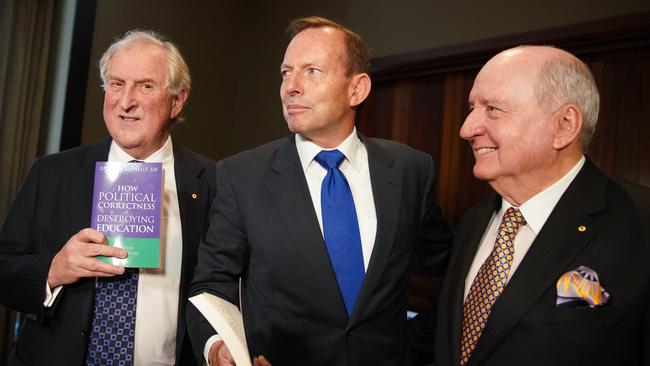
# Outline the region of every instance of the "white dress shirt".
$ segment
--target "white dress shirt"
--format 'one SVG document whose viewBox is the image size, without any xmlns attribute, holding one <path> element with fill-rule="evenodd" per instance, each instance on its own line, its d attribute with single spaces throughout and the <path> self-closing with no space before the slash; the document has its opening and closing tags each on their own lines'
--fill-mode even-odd
<svg viewBox="0 0 650 366">
<path fill-rule="evenodd" d="M 543 191 L 537 194 L 522 204 L 519 209 L 528 224 L 521 227 L 514 241 L 514 252 L 512 265 L 507 280 L 509 281 L 523 259 L 554 208 L 570 184 L 575 178 L 584 164 L 585 160 L 584 155 L 574 167 L 561 178 Z M 501 219 L 511 204 L 502 198 L 502 202 L 500 210 L 494 213 L 480 244 L 465 281 L 464 297 L 466 300 L 470 288 L 481 266 L 493 249 Z"/>
<path fill-rule="evenodd" d="M 161 267 L 157 269 L 140 269 L 137 295 L 134 358 L 134 366 L 154 366 L 173 365 L 175 361 L 177 325 L 182 252 L 182 232 L 175 177 L 172 141 L 170 136 L 162 148 L 142 161 L 149 163 L 162 163 L 164 176 L 163 189 L 163 201 L 160 228 L 161 239 L 160 243 Z M 113 141 L 111 145 L 108 158 L 108 162 L 128 162 L 135 159 L 124 151 Z M 51 292 L 48 284 L 44 306 L 51 306 L 63 286 L 59 286 Z"/>
<path fill-rule="evenodd" d="M 164 176 L 163 190 L 164 194 L 161 216 L 160 269 L 140 269 L 138 287 L 136 317 L 134 359 L 134 366 L 142 366 L 173 365 L 175 361 L 176 339 L 182 255 L 182 233 L 174 167 L 173 146 L 170 136 L 164 146 L 143 161 L 147 163 L 162 163 Z M 110 150 L 108 162 L 127 162 L 135 159 L 123 151 L 113 140 Z"/>
<path fill-rule="evenodd" d="M 359 225 L 364 263 L 364 270 L 367 270 L 376 235 L 377 221 L 370 175 L 367 149 L 358 137 L 355 127 L 349 136 L 336 148 L 346 156 L 345 160 L 338 166 L 350 186 L 354 202 Z M 307 182 L 309 191 L 322 234 L 323 232 L 321 202 L 321 185 L 328 171 L 313 159 L 323 149 L 300 135 L 296 134 L 296 147 Z M 204 347 L 204 358 L 207 363 L 209 351 L 213 343 L 221 339 L 218 334 L 209 338 Z"/>
<path fill-rule="evenodd" d="M 357 135 L 356 128 L 336 149 L 345 155 L 345 160 L 339 165 L 339 169 L 344 175 L 350 186 L 354 202 L 359 225 L 365 270 L 367 270 L 375 239 L 377 227 L 377 222 L 374 201 L 370 176 L 367 150 Z M 300 135 L 296 135 L 296 146 L 305 175 L 314 207 L 322 233 L 323 233 L 321 202 L 321 185 L 328 171 L 313 159 L 323 149 Z"/>
</svg>

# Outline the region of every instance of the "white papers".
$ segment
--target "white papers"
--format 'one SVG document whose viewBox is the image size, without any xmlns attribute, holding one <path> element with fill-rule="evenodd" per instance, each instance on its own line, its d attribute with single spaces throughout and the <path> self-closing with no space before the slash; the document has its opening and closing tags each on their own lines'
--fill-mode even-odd
<svg viewBox="0 0 650 366">
<path fill-rule="evenodd" d="M 213 327 L 221 337 L 228 348 L 237 366 L 251 366 L 251 359 L 248 350 L 242 316 L 238 308 L 231 303 L 211 294 L 205 292 L 189 298 L 190 302 L 197 308 Z"/>
</svg>

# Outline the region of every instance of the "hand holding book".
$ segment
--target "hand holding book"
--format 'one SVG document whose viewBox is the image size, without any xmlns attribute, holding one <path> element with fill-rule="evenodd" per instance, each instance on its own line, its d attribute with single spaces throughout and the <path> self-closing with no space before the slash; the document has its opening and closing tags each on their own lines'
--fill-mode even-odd
<svg viewBox="0 0 650 366">
<path fill-rule="evenodd" d="M 62 248 L 54 257 L 50 266 L 47 280 L 50 287 L 53 288 L 73 283 L 84 277 L 108 277 L 118 275 L 124 273 L 124 267 L 112 265 L 101 261 L 94 257 L 98 255 L 109 257 L 122 258 L 126 258 L 126 251 L 120 248 L 108 246 L 108 241 L 104 234 L 90 228 L 86 228 L 73 235 Z"/>
<path fill-rule="evenodd" d="M 209 353 L 209 365 L 214 366 L 237 366 L 227 346 L 223 341 L 216 341 L 212 346 Z M 264 356 L 260 356 L 253 359 L 253 366 L 271 366 L 271 364 Z"/>
<path fill-rule="evenodd" d="M 209 351 L 208 360 L 211 366 L 251 366 L 251 359 L 248 350 L 242 316 L 238 308 L 231 303 L 209 293 L 203 293 L 189 298 L 189 301 L 195 306 L 218 333 L 222 340 L 216 342 L 211 346 Z M 254 359 L 252 365 L 255 366 L 271 366 L 264 356 L 259 356 Z"/>
</svg>

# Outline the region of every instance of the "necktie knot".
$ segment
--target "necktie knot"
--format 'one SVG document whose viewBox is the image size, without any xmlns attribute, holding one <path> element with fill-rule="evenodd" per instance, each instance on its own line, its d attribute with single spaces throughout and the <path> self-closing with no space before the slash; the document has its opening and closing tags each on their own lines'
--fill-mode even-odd
<svg viewBox="0 0 650 366">
<path fill-rule="evenodd" d="M 316 155 L 315 160 L 322 166 L 326 169 L 330 169 L 337 168 L 342 162 L 345 158 L 345 155 L 336 149 L 334 150 L 323 150 Z"/>
<path fill-rule="evenodd" d="M 526 225 L 526 221 L 518 208 L 514 207 L 509 207 L 506 211 L 503 216 L 501 225 L 502 229 L 503 227 L 518 231 L 521 226 Z"/>
</svg>

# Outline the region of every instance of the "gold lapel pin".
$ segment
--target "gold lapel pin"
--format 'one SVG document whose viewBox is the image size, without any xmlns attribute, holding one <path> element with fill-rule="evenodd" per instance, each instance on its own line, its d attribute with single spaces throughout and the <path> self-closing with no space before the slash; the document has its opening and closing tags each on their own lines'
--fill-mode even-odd
<svg viewBox="0 0 650 366">
<path fill-rule="evenodd" d="M 587 230 L 586 226 L 582 225 L 579 225 L 581 226 L 577 226 L 579 227 L 577 228 L 579 232 L 585 232 Z"/>
<path fill-rule="evenodd" d="M 195 193 L 192 193 L 191 197 L 193 198 L 191 199 L 197 199 L 198 197 L 199 196 Z"/>
</svg>

